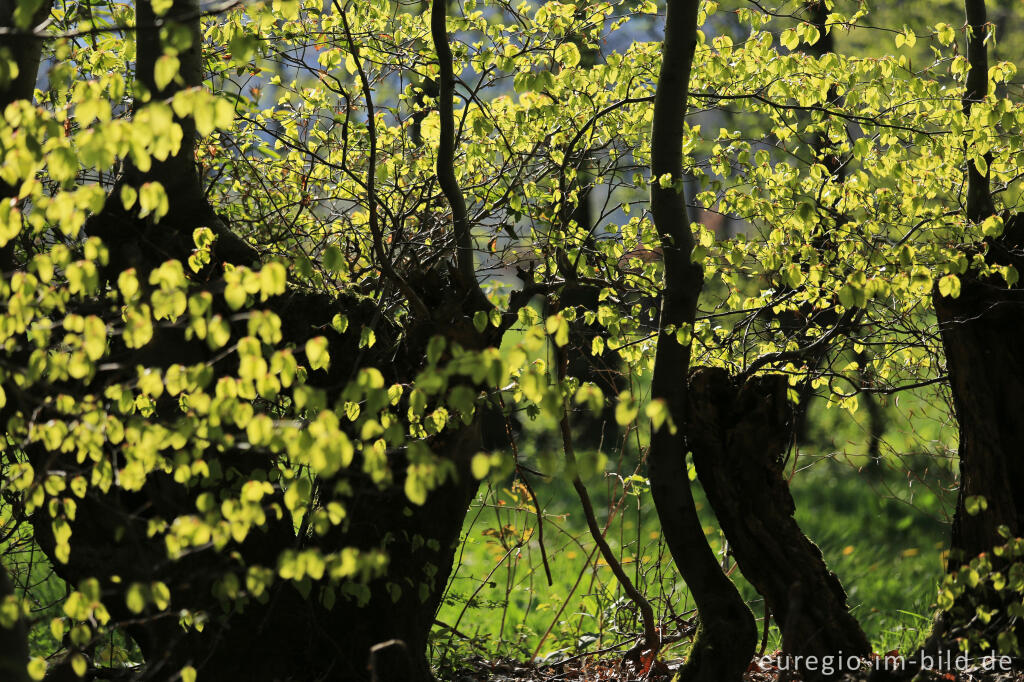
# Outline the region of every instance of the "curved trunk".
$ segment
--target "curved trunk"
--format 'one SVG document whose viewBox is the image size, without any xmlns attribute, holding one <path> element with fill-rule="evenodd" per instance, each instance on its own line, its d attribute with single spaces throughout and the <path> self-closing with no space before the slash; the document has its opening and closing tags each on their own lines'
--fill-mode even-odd
<svg viewBox="0 0 1024 682">
<path fill-rule="evenodd" d="M 866 657 L 872 652 L 867 637 L 847 609 L 846 594 L 836 576 L 827 569 L 821 551 L 802 532 L 794 517 L 795 505 L 784 476 L 784 457 L 790 439 L 793 411 L 787 398 L 788 378 L 782 375 L 761 375 L 741 385 L 722 368 L 700 368 L 691 375 L 689 392 L 690 414 L 689 441 L 700 480 L 727 537 L 732 552 L 744 576 L 764 596 L 783 633 L 783 653 L 790 656 L 833 656 L 841 653 Z M 816 671 L 806 670 L 806 679 L 815 679 Z"/>
<path fill-rule="evenodd" d="M 677 429 L 667 423 L 653 433 L 647 460 L 652 494 L 662 526 L 662 532 L 679 571 L 691 591 L 700 614 L 700 626 L 682 675 L 684 681 L 730 682 L 740 680 L 754 653 L 756 630 L 753 617 L 732 581 L 723 573 L 707 541 L 695 507 L 686 466 L 686 434 L 690 424 L 685 377 L 689 367 L 691 346 L 679 343 L 675 330 L 684 325 L 693 325 L 703 280 L 702 268 L 690 261 L 694 241 L 681 188 L 683 177 L 682 159 L 683 121 L 687 108 L 690 72 L 697 39 L 697 0 L 668 0 L 662 62 L 655 98 L 652 129 L 652 181 L 651 210 L 660 238 L 665 270 L 665 281 L 652 385 L 652 398 L 664 402 Z M 671 181 L 664 187 L 659 180 L 666 176 Z"/>
</svg>

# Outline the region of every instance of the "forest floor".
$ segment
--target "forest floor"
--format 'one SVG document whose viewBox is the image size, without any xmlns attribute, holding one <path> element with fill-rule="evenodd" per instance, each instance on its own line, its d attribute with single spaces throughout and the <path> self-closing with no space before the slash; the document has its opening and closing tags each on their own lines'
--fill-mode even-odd
<svg viewBox="0 0 1024 682">
<path fill-rule="evenodd" d="M 577 658 L 550 665 L 537 665 L 509 659 L 490 660 L 480 659 L 464 661 L 463 667 L 444 682 L 677 682 L 684 661 L 678 660 L 643 665 L 617 658 L 602 658 L 594 656 Z M 866 662 L 863 671 L 837 678 L 843 682 L 895 682 L 899 680 L 919 682 L 1024 682 L 1024 672 L 1000 673 L 978 669 L 956 672 L 926 671 L 915 677 L 908 675 L 900 677 L 893 675 L 880 680 L 871 676 L 871 665 Z M 798 682 L 801 678 L 771 665 L 765 666 L 755 659 L 744 676 L 744 682 Z"/>
</svg>

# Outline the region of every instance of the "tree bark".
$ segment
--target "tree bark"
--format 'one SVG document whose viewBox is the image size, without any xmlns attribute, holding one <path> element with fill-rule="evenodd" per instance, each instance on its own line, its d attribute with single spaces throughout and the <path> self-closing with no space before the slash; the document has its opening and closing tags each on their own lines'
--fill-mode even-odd
<svg viewBox="0 0 1024 682">
<path fill-rule="evenodd" d="M 1001 528 L 1012 537 L 1024 536 L 1024 468 L 1019 449 L 1024 439 L 1024 427 L 1014 407 L 1024 401 L 1024 363 L 1017 344 L 1024 307 L 1023 289 L 1018 282 L 1011 285 L 1000 276 L 983 277 L 973 268 L 959 276 L 961 286 L 958 298 L 943 296 L 935 286 L 933 301 L 944 349 L 955 414 L 959 424 L 959 487 L 951 537 L 951 550 L 946 569 L 952 573 L 981 553 L 989 553 L 995 570 L 1002 570 L 1006 560 L 991 552 L 1006 543 Z M 965 0 L 969 68 L 962 103 L 964 114 L 969 118 L 974 104 L 988 97 L 988 25 L 984 0 Z M 960 631 L 984 629 L 976 617 L 976 608 L 1004 611 L 1007 595 L 982 589 L 966 592 L 949 611 L 940 614 L 925 649 L 941 648 Z M 983 254 L 986 264 L 1012 266 L 1024 274 L 1024 215 L 1003 213 L 1004 233 L 967 246 L 969 255 Z M 970 222 L 978 224 L 997 214 L 987 173 L 980 170 L 967 149 L 965 216 Z M 1024 646 L 1024 629 L 1016 627 L 1017 645 Z M 992 626 L 1003 621 L 1003 616 L 992 619 Z"/>
<path fill-rule="evenodd" d="M 88 234 L 100 237 L 109 250 L 109 263 L 105 270 L 116 275 L 129 267 L 145 273 L 171 258 L 186 258 L 194 248 L 193 229 L 207 226 L 216 235 L 211 270 L 224 262 L 251 265 L 259 261 L 255 250 L 234 234 L 214 211 L 206 198 L 195 162 L 197 135 L 193 119 L 175 117 L 175 121 L 182 129 L 182 138 L 178 151 L 163 160 L 152 158 L 150 168 L 143 170 L 128 160 L 102 211 L 88 220 L 85 229 Z M 200 8 L 198 0 L 175 0 L 163 16 L 158 16 L 149 0 L 136 2 L 136 75 L 138 87 L 132 108 L 137 112 L 151 101 L 167 101 L 182 90 L 201 87 L 203 82 L 202 48 L 200 30 Z M 124 209 L 119 192 L 126 185 L 136 189 L 149 182 L 159 182 L 168 196 L 168 212 L 157 225 L 151 218 L 139 218 L 137 203 L 132 209 Z M 158 60 L 166 53 L 161 31 L 176 25 L 184 28 L 191 41 L 187 49 L 178 50 L 179 70 L 177 77 L 162 88 L 157 87 L 155 75 Z"/>
<path fill-rule="evenodd" d="M 795 504 L 784 476 L 784 456 L 789 444 L 794 412 L 787 398 L 788 378 L 782 375 L 760 375 L 741 383 L 720 368 L 700 368 L 691 375 L 689 394 L 690 414 L 689 441 L 700 480 L 721 524 L 743 576 L 764 596 L 783 633 L 783 654 L 791 656 L 834 656 L 840 653 L 865 657 L 872 653 L 867 637 L 847 609 L 846 594 L 836 576 L 827 569 L 820 549 L 804 535 L 794 518 Z M 806 669 L 805 680 L 821 679 L 819 671 Z"/>
<path fill-rule="evenodd" d="M 958 298 L 943 297 L 936 288 L 933 298 L 945 352 L 955 410 L 960 428 L 959 456 L 960 486 L 952 534 L 952 550 L 965 560 L 1005 542 L 997 530 L 1004 525 L 1015 537 L 1024 532 L 1024 464 L 1020 461 L 1019 448 L 1024 439 L 1024 428 L 1012 408 L 1024 399 L 1024 363 L 1015 344 L 1024 305 L 1019 284 L 1008 288 L 1001 278 L 982 279 L 973 270 L 961 275 L 961 291 Z M 969 33 L 967 53 L 970 65 L 963 101 L 963 112 L 969 117 L 973 104 L 988 95 L 987 20 L 984 0 L 965 0 L 965 8 Z M 974 250 L 985 253 L 986 262 L 993 265 L 1011 265 L 1023 273 L 1024 222 L 1019 215 L 1006 215 L 1003 234 L 973 246 Z M 967 160 L 966 216 L 972 223 L 979 223 L 996 214 L 987 176 L 971 159 Z M 966 510 L 969 499 L 983 497 L 988 507 L 973 515 Z"/>
</svg>

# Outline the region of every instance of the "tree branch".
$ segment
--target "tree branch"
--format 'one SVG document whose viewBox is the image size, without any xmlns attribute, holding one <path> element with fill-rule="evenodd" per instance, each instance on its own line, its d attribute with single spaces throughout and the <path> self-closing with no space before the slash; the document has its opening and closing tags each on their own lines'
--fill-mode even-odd
<svg viewBox="0 0 1024 682">
<path fill-rule="evenodd" d="M 439 184 L 452 209 L 453 223 L 456 241 L 456 266 L 465 286 L 475 300 L 475 304 L 485 309 L 491 307 L 479 286 L 476 277 L 471 229 L 468 218 L 466 202 L 458 183 L 454 168 L 456 146 L 453 102 L 455 82 L 453 66 L 453 55 L 448 41 L 447 28 L 447 0 L 433 0 L 431 11 L 431 34 L 439 64 L 438 107 L 440 122 L 440 136 L 437 153 L 436 171 Z"/>
<path fill-rule="evenodd" d="M 987 20 L 985 0 L 965 0 L 965 10 L 968 27 L 967 38 L 967 55 L 969 66 L 962 103 L 964 113 L 969 119 L 974 102 L 982 102 L 988 94 L 988 69 L 987 42 L 990 26 Z M 982 174 L 973 160 L 967 159 L 968 176 L 967 201 L 966 209 L 968 218 L 978 224 L 996 212 L 990 190 L 988 173 Z M 985 154 L 986 162 L 991 162 L 991 154 Z"/>
</svg>

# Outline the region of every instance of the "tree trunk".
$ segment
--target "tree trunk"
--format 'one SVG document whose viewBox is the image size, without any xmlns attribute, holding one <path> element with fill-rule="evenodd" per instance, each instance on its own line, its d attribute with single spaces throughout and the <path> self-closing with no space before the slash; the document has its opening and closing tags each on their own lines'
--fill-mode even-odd
<svg viewBox="0 0 1024 682">
<path fill-rule="evenodd" d="M 1024 427 L 1015 408 L 1024 400 L 1024 365 L 1017 344 L 1024 307 L 1024 291 L 1018 282 L 1011 284 L 998 275 L 984 277 L 973 269 L 959 275 L 960 291 L 956 298 L 943 296 L 935 286 L 933 300 L 946 358 L 946 367 L 959 429 L 959 456 L 960 478 L 947 572 L 955 572 L 980 554 L 987 553 L 995 571 L 1005 570 L 1011 557 L 991 551 L 1006 544 L 1002 529 L 1012 538 L 1024 535 L 1024 464 L 1020 456 Z M 1001 627 L 1024 649 L 1024 630 L 1007 611 L 1019 597 L 1011 590 L 995 591 L 984 580 L 977 589 L 966 590 L 949 610 L 939 614 L 925 650 L 943 649 L 962 635 L 979 634 L 994 643 Z M 965 0 L 968 70 L 961 108 L 969 119 L 973 105 L 989 95 L 988 62 L 989 30 L 985 0 Z M 1004 232 L 965 247 L 969 257 L 981 253 L 989 266 L 1013 266 L 1018 274 L 1024 272 L 1024 216 L 1003 214 Z M 983 173 L 967 150 L 965 217 L 976 226 L 997 215 L 987 169 Z M 982 607 L 993 615 L 984 625 L 977 615 Z M 984 156 L 991 164 L 991 153 Z"/>
<path fill-rule="evenodd" d="M 415 508 L 405 496 L 402 475 L 382 489 L 361 472 L 358 460 L 334 480 L 322 482 L 324 491 L 343 485 L 352 487 L 352 497 L 344 498 L 347 522 L 321 538 L 294 532 L 290 517 L 252 529 L 245 541 L 218 551 L 210 547 L 168 562 L 162 536 L 146 537 L 150 518 L 170 519 L 196 505 L 168 476 L 152 475 L 141 493 L 127 494 L 114 488 L 106 495 L 93 492 L 80 502 L 67 563 L 54 560 L 55 544 L 46 510 L 34 515 L 37 540 L 60 577 L 74 587 L 87 577 L 120 576 L 121 585 L 162 581 L 169 589 L 172 601 L 167 611 L 139 616 L 126 610 L 118 584 L 103 585 L 118 596 L 105 601 L 114 621 L 131 622 L 126 631 L 140 647 L 146 666 L 141 679 L 169 679 L 185 665 L 193 665 L 203 678 L 276 682 L 282 680 L 329 680 L 362 682 L 370 678 L 371 647 L 385 641 L 402 640 L 413 672 L 401 681 L 428 682 L 432 679 L 427 658 L 427 640 L 451 570 L 465 513 L 478 485 L 470 470 L 470 458 L 483 448 L 481 422 L 489 418 L 486 414 L 446 442 L 434 444 L 455 462 L 456 477 L 430 493 L 424 505 Z M 243 577 L 248 566 L 275 567 L 280 551 L 314 547 L 325 553 L 351 547 L 361 550 L 385 549 L 389 560 L 385 574 L 364 584 L 359 581 L 310 581 L 303 592 L 293 583 L 278 578 L 262 599 L 249 598 L 239 610 L 221 602 L 212 594 L 219 580 L 229 572 Z M 181 609 L 210 617 L 202 632 L 180 627 L 176 615 Z M 217 454 L 224 469 L 240 463 L 232 458 L 252 457 L 252 453 Z M 325 589 L 335 592 L 334 604 L 324 604 Z M 401 456 L 392 460 L 396 473 L 404 470 Z"/>
<path fill-rule="evenodd" d="M 691 262 L 694 240 L 681 187 L 684 178 L 682 165 L 683 121 L 687 108 L 690 72 L 697 39 L 697 0 L 669 0 L 666 12 L 663 57 L 655 98 L 652 129 L 652 181 L 651 209 L 660 240 L 666 272 L 652 385 L 652 399 L 663 401 L 672 420 L 653 433 L 647 462 L 652 494 L 662 526 L 662 532 L 679 571 L 691 591 L 700 615 L 700 625 L 682 674 L 683 682 L 732 682 L 740 680 L 754 653 L 756 630 L 753 617 L 732 581 L 723 573 L 707 541 L 695 507 L 686 466 L 686 438 L 689 422 L 686 381 L 692 346 L 679 343 L 675 330 L 684 325 L 693 325 L 703 280 L 702 268 Z M 671 182 L 664 188 L 659 180 L 667 175 Z"/>
<path fill-rule="evenodd" d="M 834 656 L 840 653 L 865 657 L 872 652 L 867 638 L 847 609 L 846 594 L 836 576 L 827 569 L 820 549 L 804 535 L 794 518 L 795 505 L 784 476 L 784 456 L 790 441 L 793 411 L 787 398 L 788 378 L 782 375 L 763 375 L 751 378 L 741 385 L 722 368 L 700 368 L 691 375 L 689 393 L 690 413 L 689 442 L 700 480 L 721 524 L 741 571 L 767 602 L 783 633 L 783 653 L 790 656 Z M 820 672 L 806 670 L 805 679 L 819 679 Z"/>
<path fill-rule="evenodd" d="M 6 62 L 6 71 L 16 70 L 16 75 L 5 82 L 0 82 L 0 117 L 12 102 L 19 100 L 31 100 L 37 79 L 42 50 L 43 41 L 31 37 L 16 36 L 5 38 L 5 44 L 0 46 L 0 59 Z M 52 0 L 43 0 L 32 17 L 28 29 L 22 29 L 16 25 L 14 13 L 18 5 L 18 0 L 0 0 L 0 28 L 31 31 L 43 22 L 50 14 L 52 7 Z M 14 244 L 13 240 L 0 245 L 0 271 L 9 272 L 15 269 Z M 17 195 L 19 188 L 10 186 L 0 179 L 0 200 L 6 200 Z"/>
<path fill-rule="evenodd" d="M 1000 278 L 984 279 L 970 272 L 960 276 L 961 290 L 957 299 L 934 295 L 934 303 L 942 337 L 955 412 L 959 425 L 959 450 L 960 484 L 952 531 L 951 547 L 959 560 L 967 560 L 1006 542 L 998 531 L 1002 525 L 1016 538 L 1024 534 L 1024 461 L 1020 456 L 1020 447 L 1024 440 L 1024 422 L 1020 419 L 1017 408 L 1024 400 L 1024 361 L 1017 346 L 1021 322 L 1024 317 L 1024 297 L 1020 285 L 1009 288 Z M 1023 273 L 1024 220 L 1018 215 L 1007 220 L 1004 235 L 989 243 L 988 263 L 1014 264 Z M 960 565 L 953 560 L 951 569 Z"/>
<path fill-rule="evenodd" d="M 9 629 L 0 625 L 0 678 L 6 682 L 28 682 L 29 678 L 27 670 L 29 655 L 27 632 L 24 618 L 18 618 Z M 0 566 L 0 602 L 15 595 L 15 590 L 9 578 L 5 567 Z"/>
<path fill-rule="evenodd" d="M 370 649 L 381 642 L 400 639 L 408 653 L 411 672 L 404 680 L 423 682 L 432 679 L 426 655 L 428 636 L 450 572 L 466 509 L 478 486 L 468 463 L 482 445 L 481 411 L 476 422 L 431 442 L 453 465 L 453 478 L 430 493 L 424 505 L 414 508 L 403 491 L 404 455 L 388 455 L 395 479 L 382 489 L 362 473 L 359 459 L 332 480 L 320 481 L 322 491 L 352 490 L 342 496 L 348 517 L 323 537 L 295 530 L 288 514 L 252 529 L 244 541 L 220 550 L 200 549 L 170 561 L 161 535 L 147 532 L 150 519 L 171 520 L 195 507 L 196 494 L 160 472 L 151 473 L 141 491 L 132 494 L 114 486 L 106 494 L 93 487 L 79 503 L 67 563 L 57 560 L 48 511 L 40 508 L 34 517 L 37 540 L 60 576 L 72 586 L 89 577 L 119 576 L 120 584 L 102 586 L 117 596 L 106 603 L 115 623 L 124 620 L 146 659 L 142 679 L 172 679 L 184 665 L 194 665 L 202 679 L 365 681 L 370 678 Z M 207 225 L 217 234 L 211 271 L 222 263 L 253 264 L 259 255 L 227 228 L 206 202 L 194 163 L 195 131 L 190 120 L 178 120 L 185 134 L 177 154 L 142 171 L 129 162 L 102 212 L 88 221 L 85 232 L 102 238 L 110 250 L 109 277 L 130 266 L 143 273 L 171 258 L 185 260 L 192 249 L 192 229 Z M 355 331 L 340 336 L 327 331 L 333 363 L 327 376 L 309 381 L 328 391 L 332 405 L 360 366 L 379 366 L 389 383 L 411 383 L 422 365 L 426 343 L 436 334 L 460 334 L 472 328 L 464 284 L 438 276 L 423 288 L 431 316 L 407 320 L 402 336 L 381 317 L 376 303 L 354 297 L 331 297 L 294 291 L 265 302 L 261 307 L 279 314 L 285 343 L 299 344 L 329 328 L 334 313 L 347 314 Z M 245 584 L 245 572 L 251 565 L 275 569 L 281 551 L 309 547 L 328 553 L 346 548 L 386 550 L 390 562 L 385 576 L 369 581 L 312 581 L 301 586 L 278 578 L 260 600 L 252 597 L 239 606 L 220 602 L 213 594 L 219 580 L 231 572 Z M 179 54 L 182 82 L 157 91 L 152 75 L 155 62 L 163 53 L 156 15 L 148 2 L 138 3 L 138 79 L 155 98 L 166 99 L 179 89 L 202 83 L 197 0 L 176 0 L 161 20 L 186 24 L 193 38 L 192 48 Z M 112 363 L 129 369 L 209 362 L 216 372 L 232 372 L 231 357 L 213 359 L 206 343 L 185 340 L 182 328 L 154 328 L 154 339 L 140 350 L 128 349 L 113 339 Z M 121 207 L 119 187 L 159 181 L 168 193 L 170 212 L 156 225 Z M 232 450 L 207 454 L 239 475 L 218 482 L 230 496 L 255 470 L 271 471 L 276 465 L 270 455 Z M 128 611 L 122 599 L 123 585 L 164 581 L 172 595 L 169 609 L 140 616 Z M 202 631 L 181 628 L 176 614 L 183 610 L 209 617 Z M 460 339 L 464 348 L 494 345 L 494 330 Z M 372 351 L 358 347 L 362 322 L 374 327 L 378 341 Z M 53 453 L 38 448 L 28 454 L 39 472 L 53 465 Z M 179 408 L 165 397 L 152 419 L 174 420 Z M 89 475 L 92 464 L 60 460 L 65 471 Z M 110 446 L 105 454 L 118 467 L 118 448 Z M 335 589 L 334 604 L 323 604 L 326 589 Z M 246 335 L 244 320 L 235 322 L 233 334 Z M 107 374 L 96 382 L 119 380 Z"/>
</svg>

